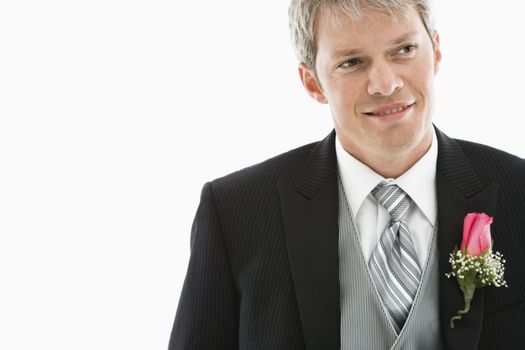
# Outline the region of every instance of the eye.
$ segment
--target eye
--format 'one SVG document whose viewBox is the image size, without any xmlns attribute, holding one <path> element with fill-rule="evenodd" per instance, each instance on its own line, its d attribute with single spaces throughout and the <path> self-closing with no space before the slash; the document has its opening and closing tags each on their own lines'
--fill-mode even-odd
<svg viewBox="0 0 525 350">
<path fill-rule="evenodd" d="M 361 63 L 361 60 L 357 58 L 353 58 L 346 61 L 339 65 L 340 68 L 351 68 Z"/>
<path fill-rule="evenodd" d="M 396 52 L 402 54 L 407 54 L 411 53 L 416 50 L 416 45 L 414 44 L 409 44 L 400 48 L 400 49 Z"/>
</svg>

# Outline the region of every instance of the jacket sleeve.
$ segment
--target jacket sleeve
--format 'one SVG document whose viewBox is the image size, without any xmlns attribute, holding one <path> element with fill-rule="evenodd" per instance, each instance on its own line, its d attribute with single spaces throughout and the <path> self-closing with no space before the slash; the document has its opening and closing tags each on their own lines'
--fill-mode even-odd
<svg viewBox="0 0 525 350">
<path fill-rule="evenodd" d="M 191 255 L 172 330 L 168 350 L 226 349 L 238 349 L 238 299 L 218 217 L 212 196 L 211 183 L 206 183 L 202 190 L 200 203 L 192 226 L 191 237 Z"/>
</svg>

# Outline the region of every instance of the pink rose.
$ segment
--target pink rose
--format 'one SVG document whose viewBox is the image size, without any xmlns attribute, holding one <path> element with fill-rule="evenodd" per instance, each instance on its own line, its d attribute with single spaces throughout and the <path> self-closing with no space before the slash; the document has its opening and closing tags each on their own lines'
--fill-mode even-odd
<svg viewBox="0 0 525 350">
<path fill-rule="evenodd" d="M 484 213 L 470 213 L 465 216 L 463 231 L 463 237 L 461 245 L 461 250 L 466 249 L 468 255 L 473 256 L 478 256 L 488 248 L 491 248 L 491 240 L 490 225 L 493 220 L 493 218 Z"/>
</svg>

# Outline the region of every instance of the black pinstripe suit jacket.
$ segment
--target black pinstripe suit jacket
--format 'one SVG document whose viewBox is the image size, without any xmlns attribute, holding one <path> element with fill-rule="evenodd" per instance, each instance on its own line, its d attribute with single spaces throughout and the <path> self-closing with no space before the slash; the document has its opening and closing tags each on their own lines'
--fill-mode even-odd
<svg viewBox="0 0 525 350">
<path fill-rule="evenodd" d="M 202 190 L 201 201 L 192 227 L 190 260 L 169 344 L 169 350 L 196 349 L 340 349 L 340 308 L 339 294 L 337 166 L 334 141 L 335 131 L 323 140 L 301 147 L 261 163 L 207 183 Z M 483 145 L 452 139 L 436 129 L 438 140 L 437 179 L 440 318 L 443 342 L 447 349 L 519 349 L 525 346 L 525 160 Z M 448 254 L 461 242 L 463 219 L 468 212 L 484 212 L 494 216 L 492 231 L 495 249 L 505 254 L 507 288 L 486 287 L 477 291 L 468 314 L 451 329 L 448 321 L 464 304 L 456 280 L 446 278 L 445 273 L 449 271 Z"/>
</svg>

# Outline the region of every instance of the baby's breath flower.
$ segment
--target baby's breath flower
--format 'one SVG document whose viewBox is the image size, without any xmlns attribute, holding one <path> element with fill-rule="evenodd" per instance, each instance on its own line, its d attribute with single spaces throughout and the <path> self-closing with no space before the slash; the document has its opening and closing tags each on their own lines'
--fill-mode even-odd
<svg viewBox="0 0 525 350">
<path fill-rule="evenodd" d="M 492 252 L 489 254 L 483 254 L 479 256 L 471 256 L 458 250 L 455 254 L 451 254 L 449 259 L 452 269 L 453 270 L 445 275 L 449 278 L 452 276 L 459 278 L 457 279 L 465 280 L 466 276 L 470 276 L 473 271 L 474 273 L 471 281 L 466 281 L 474 284 L 476 288 L 492 285 L 497 287 L 502 286 L 507 286 L 504 276 L 505 267 L 504 266 L 505 260 L 500 252 Z"/>
</svg>

